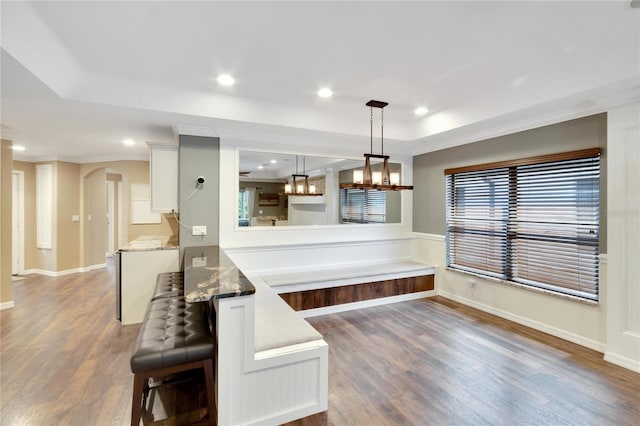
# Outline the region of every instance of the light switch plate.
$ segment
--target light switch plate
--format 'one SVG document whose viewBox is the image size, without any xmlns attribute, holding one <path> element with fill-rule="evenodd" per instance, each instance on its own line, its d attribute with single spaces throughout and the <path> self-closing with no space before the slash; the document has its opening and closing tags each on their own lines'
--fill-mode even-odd
<svg viewBox="0 0 640 426">
<path fill-rule="evenodd" d="M 199 226 L 192 226 L 192 235 L 195 236 L 205 236 L 207 233 L 207 227 L 206 225 L 203 225 Z"/>
<path fill-rule="evenodd" d="M 80 216 L 78 215 L 72 215 L 72 222 L 79 222 L 80 220 Z"/>
</svg>

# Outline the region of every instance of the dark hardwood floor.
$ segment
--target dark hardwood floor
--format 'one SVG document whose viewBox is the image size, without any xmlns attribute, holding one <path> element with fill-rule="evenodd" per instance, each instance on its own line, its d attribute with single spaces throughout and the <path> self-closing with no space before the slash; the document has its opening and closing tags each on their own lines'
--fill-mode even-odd
<svg viewBox="0 0 640 426">
<path fill-rule="evenodd" d="M 640 375 L 603 361 L 602 354 L 444 299 L 437 297 L 308 319 L 329 344 L 329 411 L 291 423 L 301 425 L 458 425 L 469 424 L 640 425 Z M 14 283 L 15 309 L 0 311 L 0 425 L 127 425 L 130 418 L 132 375 L 129 368 L 129 355 L 138 330 L 137 325 L 121 327 L 114 317 L 114 277 L 111 269 L 51 278 L 33 275 Z M 205 415 L 206 406 L 201 381 L 188 378 L 153 395 L 153 414 L 144 418 L 144 424 L 170 425 L 196 422 Z"/>
</svg>

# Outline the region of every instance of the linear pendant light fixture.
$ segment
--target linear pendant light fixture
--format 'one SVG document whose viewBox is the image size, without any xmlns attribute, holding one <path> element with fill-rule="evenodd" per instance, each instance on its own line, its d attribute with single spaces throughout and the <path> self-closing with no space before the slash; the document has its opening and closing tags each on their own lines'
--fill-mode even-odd
<svg viewBox="0 0 640 426">
<path fill-rule="evenodd" d="M 340 188 L 355 189 L 380 190 L 390 190 L 394 191 L 401 190 L 412 190 L 414 186 L 400 185 L 400 173 L 390 173 L 388 162 L 389 156 L 384 154 L 384 114 L 383 109 L 389 103 L 381 101 L 371 100 L 365 104 L 370 107 L 370 142 L 371 140 L 370 153 L 364 153 L 365 161 L 365 165 L 363 170 L 358 169 L 353 171 L 353 183 L 344 183 L 340 184 Z M 373 108 L 379 108 L 381 112 L 381 154 L 373 154 Z M 383 159 L 382 171 L 372 171 L 371 162 L 371 158 Z"/>
<path fill-rule="evenodd" d="M 292 176 L 292 184 L 286 183 L 284 192 L 288 195 L 311 196 L 319 196 L 324 195 L 321 193 L 317 193 L 315 185 L 308 183 L 308 177 L 309 177 L 306 173 L 306 160 L 303 155 L 303 170 L 302 174 L 298 174 L 298 157 L 296 154 L 295 158 L 296 164 L 296 172 Z"/>
</svg>

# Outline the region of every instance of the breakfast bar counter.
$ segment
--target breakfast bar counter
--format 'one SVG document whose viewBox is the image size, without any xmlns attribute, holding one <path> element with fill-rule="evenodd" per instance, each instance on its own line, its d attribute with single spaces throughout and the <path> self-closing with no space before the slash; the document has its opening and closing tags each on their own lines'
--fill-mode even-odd
<svg viewBox="0 0 640 426">
<path fill-rule="evenodd" d="M 255 288 L 251 283 L 219 246 L 205 246 L 203 247 L 186 247 L 184 253 L 184 273 L 185 299 L 187 303 L 206 302 L 217 299 L 255 294 Z"/>
</svg>

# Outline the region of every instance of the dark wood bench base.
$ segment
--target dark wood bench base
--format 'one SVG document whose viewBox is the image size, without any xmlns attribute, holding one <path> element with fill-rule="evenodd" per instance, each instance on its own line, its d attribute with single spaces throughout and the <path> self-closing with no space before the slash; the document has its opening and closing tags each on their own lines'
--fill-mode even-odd
<svg viewBox="0 0 640 426">
<path fill-rule="evenodd" d="M 423 276 L 411 277 L 374 282 L 310 290 L 299 291 L 279 294 L 281 298 L 287 302 L 294 310 L 298 311 L 342 304 L 399 295 L 425 291 L 434 290 L 434 275 L 425 275 Z"/>
</svg>

